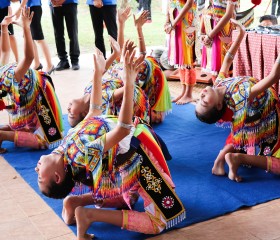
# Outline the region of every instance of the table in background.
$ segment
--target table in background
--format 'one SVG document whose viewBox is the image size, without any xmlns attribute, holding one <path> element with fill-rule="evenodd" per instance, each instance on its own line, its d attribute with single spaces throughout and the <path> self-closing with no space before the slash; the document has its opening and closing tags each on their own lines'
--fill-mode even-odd
<svg viewBox="0 0 280 240">
<path fill-rule="evenodd" d="M 256 78 L 260 80 L 267 76 L 270 72 L 275 61 L 277 57 L 280 52 L 280 36 L 269 34 L 264 34 L 253 32 L 246 32 L 239 49 L 238 50 L 234 59 L 233 66 L 233 76 L 251 76 Z M 238 33 L 237 31 L 233 31 L 233 41 L 235 40 Z"/>
</svg>

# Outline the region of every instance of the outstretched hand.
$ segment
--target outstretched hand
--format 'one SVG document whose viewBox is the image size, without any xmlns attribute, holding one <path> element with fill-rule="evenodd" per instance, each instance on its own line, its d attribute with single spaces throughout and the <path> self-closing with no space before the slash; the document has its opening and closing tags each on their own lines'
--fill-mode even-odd
<svg viewBox="0 0 280 240">
<path fill-rule="evenodd" d="M 98 73 L 103 74 L 105 71 L 106 61 L 102 52 L 97 48 L 95 48 L 95 51 L 93 55 L 93 61 L 94 71 Z"/>
<path fill-rule="evenodd" d="M 134 84 L 138 73 L 140 69 L 142 62 L 143 64 L 144 57 L 145 56 L 141 55 L 134 61 L 134 59 L 136 51 L 134 48 L 131 52 L 131 50 L 130 46 L 135 44 L 131 41 L 126 41 L 125 45 L 124 46 L 124 61 L 123 76 L 124 84 Z"/>
<path fill-rule="evenodd" d="M 129 53 L 130 56 L 135 49 L 136 47 L 136 45 L 134 45 L 134 42 L 130 40 L 127 40 L 124 45 L 124 46 L 122 50 L 122 54 L 121 59 L 125 59 L 124 58 L 127 50 Z"/>
<path fill-rule="evenodd" d="M 127 7 L 124 9 L 119 9 L 117 13 L 118 19 L 117 17 L 119 24 L 124 24 L 131 15 L 131 7 Z"/>
<path fill-rule="evenodd" d="M 117 54 L 119 56 L 121 53 L 121 51 L 119 43 L 111 36 L 109 36 L 110 45 L 113 51 L 113 53 Z"/>
<path fill-rule="evenodd" d="M 26 8 L 28 7 L 23 7 L 21 10 L 21 16 L 19 20 L 20 21 L 13 21 L 13 23 L 24 28 L 30 26 L 30 24 L 31 24 L 34 13 L 35 12 L 30 12 L 30 7 Z"/>
<path fill-rule="evenodd" d="M 147 10 L 145 10 L 141 12 L 140 16 L 136 18 L 135 14 L 133 14 L 134 22 L 135 27 L 138 28 L 142 27 L 146 22 L 147 20 L 148 14 L 149 16 L 149 11 Z"/>
</svg>

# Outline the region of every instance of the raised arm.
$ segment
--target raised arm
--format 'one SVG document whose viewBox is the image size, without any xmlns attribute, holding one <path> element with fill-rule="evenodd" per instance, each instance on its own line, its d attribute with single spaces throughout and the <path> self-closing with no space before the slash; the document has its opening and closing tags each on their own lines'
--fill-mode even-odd
<svg viewBox="0 0 280 240">
<path fill-rule="evenodd" d="M 218 34 L 229 21 L 234 15 L 235 7 L 235 5 L 230 1 L 228 1 L 225 15 L 221 18 L 217 24 L 212 30 L 204 39 L 203 41 L 205 46 L 211 45 L 214 37 Z"/>
<path fill-rule="evenodd" d="M 148 15 L 149 15 L 149 11 L 145 10 L 141 12 L 140 16 L 136 18 L 136 17 L 137 16 L 133 15 L 134 19 L 134 24 L 136 28 L 138 37 L 138 41 L 139 53 L 143 55 L 144 57 L 146 54 L 146 49 L 144 37 L 142 29 L 143 25 L 146 23 Z"/>
<path fill-rule="evenodd" d="M 12 17 L 13 19 L 12 11 L 11 7 L 8 7 L 8 15 L 2 20 L 1 25 L 1 55 L 0 64 L 3 65 L 7 64 L 9 61 L 11 47 L 10 46 L 10 41 L 9 36 L 8 25 L 12 23 Z"/>
<path fill-rule="evenodd" d="M 256 96 L 270 87 L 274 84 L 279 82 L 280 78 L 280 53 L 277 58 L 269 75 L 260 81 L 251 88 L 251 90 L 249 100 L 250 100 L 256 97 Z"/>
<path fill-rule="evenodd" d="M 110 43 L 112 50 L 113 50 L 111 55 L 106 59 L 106 62 L 105 71 L 109 68 L 114 61 L 114 60 L 120 56 L 121 51 L 119 43 L 112 37 L 110 35 Z"/>
<path fill-rule="evenodd" d="M 231 22 L 236 25 L 236 30 L 238 30 L 238 35 L 236 39 L 232 44 L 230 48 L 226 54 L 223 61 L 220 71 L 221 73 L 228 74 L 229 69 L 233 61 L 235 55 L 242 41 L 245 34 L 245 30 L 244 26 L 234 19 L 231 19 Z"/>
<path fill-rule="evenodd" d="M 123 55 L 124 61 L 123 75 L 124 83 L 124 92 L 122 104 L 116 128 L 115 128 L 107 134 L 104 149 L 104 151 L 107 151 L 120 141 L 129 134 L 132 127 L 133 107 L 133 103 L 134 83 L 137 75 L 140 69 L 141 63 L 143 62 L 144 56 L 140 55 L 134 62 L 135 50 L 132 52 L 126 50 L 132 42 L 126 41 L 124 48 L 124 57 Z"/>
<path fill-rule="evenodd" d="M 102 76 L 105 70 L 105 68 L 106 62 L 102 53 L 99 49 L 95 48 L 95 52 L 93 55 L 93 61 L 94 67 L 92 83 L 92 89 L 90 99 L 90 104 L 89 111 L 85 119 L 90 117 L 95 116 L 101 115 L 102 111 L 102 107 L 101 109 L 102 103 Z"/>
<path fill-rule="evenodd" d="M 119 9 L 117 13 L 118 29 L 118 38 L 117 40 L 119 44 L 122 53 L 122 51 L 124 43 L 124 33 L 125 23 L 130 16 L 131 14 L 131 8 L 129 7 L 124 8 L 126 9 Z"/>
<path fill-rule="evenodd" d="M 20 22 L 15 22 L 15 24 L 21 25 L 23 29 L 24 51 L 24 55 L 22 59 L 19 63 L 15 70 L 15 77 L 18 82 L 21 78 L 22 78 L 29 68 L 34 58 L 33 42 L 30 29 L 30 25 L 33 17 L 33 13 L 34 12 L 30 13 L 30 8 L 23 7 L 21 13 L 21 17 Z"/>
</svg>

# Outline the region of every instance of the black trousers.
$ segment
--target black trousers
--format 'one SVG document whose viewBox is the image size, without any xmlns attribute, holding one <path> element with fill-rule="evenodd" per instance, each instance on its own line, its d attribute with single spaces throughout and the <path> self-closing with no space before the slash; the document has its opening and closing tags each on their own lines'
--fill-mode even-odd
<svg viewBox="0 0 280 240">
<path fill-rule="evenodd" d="M 272 0 L 272 9 L 271 14 L 276 16 L 280 16 L 280 0 Z M 276 10 L 277 4 L 278 6 L 277 12 Z"/>
<path fill-rule="evenodd" d="M 99 8 L 96 7 L 92 5 L 89 5 L 89 7 L 92 23 L 93 28 L 95 36 L 95 45 L 103 54 L 106 59 L 106 51 L 104 42 L 103 31 L 103 22 L 104 20 L 107 30 L 108 34 L 116 40 L 117 40 L 117 25 L 116 21 L 117 7 L 116 5 L 104 5 L 103 7 Z"/>
<path fill-rule="evenodd" d="M 54 7 L 50 6 L 51 14 L 54 30 L 55 39 L 57 51 L 58 56 L 60 60 L 67 60 L 68 56 L 67 54 L 64 33 L 64 18 L 65 20 L 66 26 L 69 39 L 70 46 L 70 50 L 69 54 L 72 63 L 78 63 L 80 54 L 79 44 L 78 37 L 78 29 L 77 8 L 77 4 L 73 3 L 69 4 L 64 4 L 60 7 Z"/>
</svg>

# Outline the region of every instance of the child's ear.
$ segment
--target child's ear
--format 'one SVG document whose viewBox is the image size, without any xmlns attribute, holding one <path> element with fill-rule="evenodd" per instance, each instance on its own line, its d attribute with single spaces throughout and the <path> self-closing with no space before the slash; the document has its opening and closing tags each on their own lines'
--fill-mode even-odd
<svg viewBox="0 0 280 240">
<path fill-rule="evenodd" d="M 88 113 L 87 111 L 83 111 L 82 113 L 82 117 L 85 118 Z"/>
<path fill-rule="evenodd" d="M 55 180 L 56 184 L 57 184 L 61 183 L 61 177 L 59 173 L 57 172 L 55 172 Z"/>
</svg>

